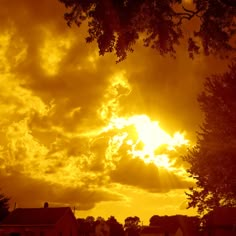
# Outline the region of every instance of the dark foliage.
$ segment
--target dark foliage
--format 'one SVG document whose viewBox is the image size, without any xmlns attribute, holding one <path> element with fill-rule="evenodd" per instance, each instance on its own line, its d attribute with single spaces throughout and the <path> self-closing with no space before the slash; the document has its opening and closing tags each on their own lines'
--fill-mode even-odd
<svg viewBox="0 0 236 236">
<path fill-rule="evenodd" d="M 106 222 L 102 217 L 98 217 L 96 221 L 93 216 L 89 216 L 85 219 L 81 218 L 77 219 L 79 230 L 79 235 L 82 236 L 88 236 L 95 235 L 96 233 L 96 228 L 99 224 L 100 228 L 100 229 L 104 236 L 108 234 L 107 228 L 106 226 L 110 227 L 109 228 L 109 235 L 112 236 L 124 236 L 124 230 L 123 225 L 118 222 L 115 218 L 114 216 L 110 216 Z"/>
<path fill-rule="evenodd" d="M 196 181 L 196 187 L 190 189 L 190 193 L 187 194 L 189 199 L 189 207 L 197 207 L 199 214 L 204 213 L 221 206 L 225 206 L 229 207 L 236 206 L 236 120 L 236 62 L 233 62 L 230 66 L 228 72 L 221 75 L 214 75 L 206 79 L 204 92 L 201 93 L 198 99 L 201 109 L 205 115 L 205 119 L 200 131 L 197 135 L 197 145 L 183 158 L 190 164 L 189 173 Z"/>
<path fill-rule="evenodd" d="M 109 225 L 110 229 L 110 236 L 124 236 L 124 232 L 123 225 L 118 222 L 115 218 L 114 216 L 110 216 L 106 222 Z"/>
<path fill-rule="evenodd" d="M 89 216 L 85 219 L 81 218 L 77 219 L 78 225 L 78 229 L 79 229 L 78 231 L 80 236 L 89 236 L 94 234 L 95 232 L 95 220 L 93 216 Z"/>
<path fill-rule="evenodd" d="M 4 219 L 9 213 L 9 200 L 10 200 L 9 198 L 2 194 L 0 194 L 0 221 Z"/>
<path fill-rule="evenodd" d="M 128 236 L 139 236 L 140 228 L 141 230 L 140 221 L 139 217 L 135 216 L 133 217 L 127 217 L 125 220 L 124 228 L 126 233 L 127 233 Z"/>
<path fill-rule="evenodd" d="M 134 44 L 142 37 L 145 46 L 149 46 L 155 49 L 162 55 L 169 54 L 174 56 L 176 47 L 184 36 L 186 22 L 194 18 L 198 19 L 198 25 L 188 32 L 188 44 L 187 49 L 191 58 L 201 50 L 206 54 L 216 54 L 224 57 L 234 50 L 235 43 L 232 43 L 235 35 L 236 25 L 235 19 L 236 13 L 236 5 L 234 0 L 193 0 L 193 4 L 187 9 L 184 5 L 181 0 L 58 0 L 65 5 L 68 11 L 65 15 L 65 19 L 70 27 L 73 22 L 79 26 L 85 21 L 88 23 L 88 33 L 87 42 L 97 41 L 100 54 L 103 55 L 108 52 L 115 52 L 117 56 L 117 60 L 120 61 L 126 58 L 128 52 L 132 52 Z"/>
</svg>

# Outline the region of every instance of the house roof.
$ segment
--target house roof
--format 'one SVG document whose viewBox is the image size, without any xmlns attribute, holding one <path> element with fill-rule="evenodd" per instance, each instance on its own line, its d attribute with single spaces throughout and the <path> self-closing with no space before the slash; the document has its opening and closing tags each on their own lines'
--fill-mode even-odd
<svg viewBox="0 0 236 236">
<path fill-rule="evenodd" d="M 70 208 L 68 207 L 62 207 L 58 208 L 18 208 L 16 209 L 12 212 L 2 221 L 0 225 L 4 226 L 17 225 L 46 225 L 53 225 L 57 223 L 65 214 L 68 210 L 72 213 Z"/>
</svg>

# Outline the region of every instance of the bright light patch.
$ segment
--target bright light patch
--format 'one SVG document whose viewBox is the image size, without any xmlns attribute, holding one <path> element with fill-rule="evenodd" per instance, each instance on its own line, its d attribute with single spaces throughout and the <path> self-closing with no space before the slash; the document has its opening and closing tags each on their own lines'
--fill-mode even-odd
<svg viewBox="0 0 236 236">
<path fill-rule="evenodd" d="M 104 96 L 104 100 L 97 112 L 98 112 L 99 117 L 103 120 L 109 121 L 109 120 L 115 118 L 113 117 L 117 117 L 117 112 L 119 111 L 120 107 L 119 100 L 122 96 L 126 96 L 130 93 L 131 89 L 131 88 L 126 77 L 125 76 L 125 72 L 121 71 L 110 78 L 110 84 L 107 89 Z"/>
<path fill-rule="evenodd" d="M 41 49 L 40 48 L 41 60 L 41 65 L 44 70 L 50 75 L 54 75 L 57 74 L 59 68 L 59 64 L 64 56 L 65 56 L 68 49 L 70 48 L 72 39 L 68 37 L 56 37 L 50 33 L 46 32 L 46 36 L 45 41 Z"/>
<path fill-rule="evenodd" d="M 94 51 L 94 52 L 90 54 L 87 58 L 88 61 L 90 65 L 90 68 L 96 69 L 96 65 L 98 58 L 99 60 L 99 55 L 97 51 Z"/>
<path fill-rule="evenodd" d="M 9 47 L 11 38 L 11 34 L 9 32 L 5 32 L 2 34 L 0 34 L 0 68 L 1 72 L 9 72 L 10 68 L 10 66 L 7 59 L 6 54 L 7 51 Z"/>
<path fill-rule="evenodd" d="M 153 163 L 158 166 L 171 169 L 175 161 L 170 161 L 168 156 L 168 152 L 175 151 L 177 147 L 180 147 L 184 145 L 188 145 L 188 140 L 184 139 L 184 134 L 177 132 L 172 136 L 163 130 L 159 125 L 157 121 L 152 121 L 148 116 L 144 115 L 137 115 L 126 118 L 122 117 L 116 118 L 111 119 L 110 125 L 107 128 L 107 130 L 115 129 L 119 129 L 123 132 L 124 136 L 120 134 L 112 138 L 112 140 L 118 139 L 130 146 L 130 150 L 127 152 L 135 158 L 140 158 L 146 163 Z"/>
</svg>

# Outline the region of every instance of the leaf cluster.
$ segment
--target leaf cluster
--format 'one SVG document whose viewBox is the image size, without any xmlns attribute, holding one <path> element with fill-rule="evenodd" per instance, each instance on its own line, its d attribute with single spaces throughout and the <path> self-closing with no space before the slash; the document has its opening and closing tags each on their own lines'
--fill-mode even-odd
<svg viewBox="0 0 236 236">
<path fill-rule="evenodd" d="M 189 172 L 191 177 L 195 178 L 197 187 L 195 188 L 190 188 L 190 193 L 187 194 L 189 199 L 189 207 L 197 207 L 198 211 L 200 214 L 208 211 L 220 206 L 236 206 L 236 177 L 235 173 L 236 169 L 236 93 L 236 63 L 234 62 L 229 66 L 229 71 L 221 75 L 214 75 L 207 79 L 205 83 L 205 90 L 199 95 L 198 99 L 201 109 L 204 113 L 205 119 L 197 136 L 197 144 L 184 158 L 190 165 Z"/>
<path fill-rule="evenodd" d="M 199 22 L 198 26 L 192 29 L 188 36 L 187 40 L 188 44 L 187 49 L 191 58 L 201 50 L 207 55 L 214 54 L 222 56 L 228 56 L 230 52 L 235 51 L 233 40 L 235 35 L 236 25 L 235 19 L 236 13 L 236 7 L 233 0 L 194 0 L 191 9 L 187 9 L 183 4 L 181 0 L 58 0 L 65 5 L 68 11 L 65 15 L 65 19 L 70 27 L 74 23 L 79 26 L 86 21 L 88 24 L 88 35 L 86 39 L 87 42 L 97 41 L 100 55 L 110 52 L 115 52 L 117 57 L 118 62 L 123 60 L 127 57 L 127 53 L 133 51 L 134 46 L 139 39 L 142 39 L 144 46 L 150 47 L 156 49 L 162 56 L 167 54 L 175 56 L 176 50 L 176 46 L 180 44 L 180 40 L 184 37 L 185 29 L 184 22 L 197 18 Z"/>
</svg>

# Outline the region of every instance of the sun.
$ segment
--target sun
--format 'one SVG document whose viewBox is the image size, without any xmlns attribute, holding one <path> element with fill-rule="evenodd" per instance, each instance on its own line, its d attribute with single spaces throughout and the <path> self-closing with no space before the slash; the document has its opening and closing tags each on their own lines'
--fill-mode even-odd
<svg viewBox="0 0 236 236">
<path fill-rule="evenodd" d="M 175 151 L 177 147 L 180 147 L 184 145 L 188 145 L 189 141 L 184 137 L 184 133 L 177 132 L 172 135 L 169 134 L 161 128 L 158 121 L 153 121 L 146 115 L 135 115 L 128 117 L 119 117 L 111 119 L 108 130 L 114 128 L 120 130 L 119 135 L 114 136 L 112 140 L 119 140 L 120 145 L 125 144 L 129 146 L 128 154 L 129 154 L 134 158 L 138 158 L 142 159 L 146 163 L 153 163 L 157 166 L 169 169 L 174 165 L 174 160 L 170 161 L 169 153 Z"/>
</svg>

